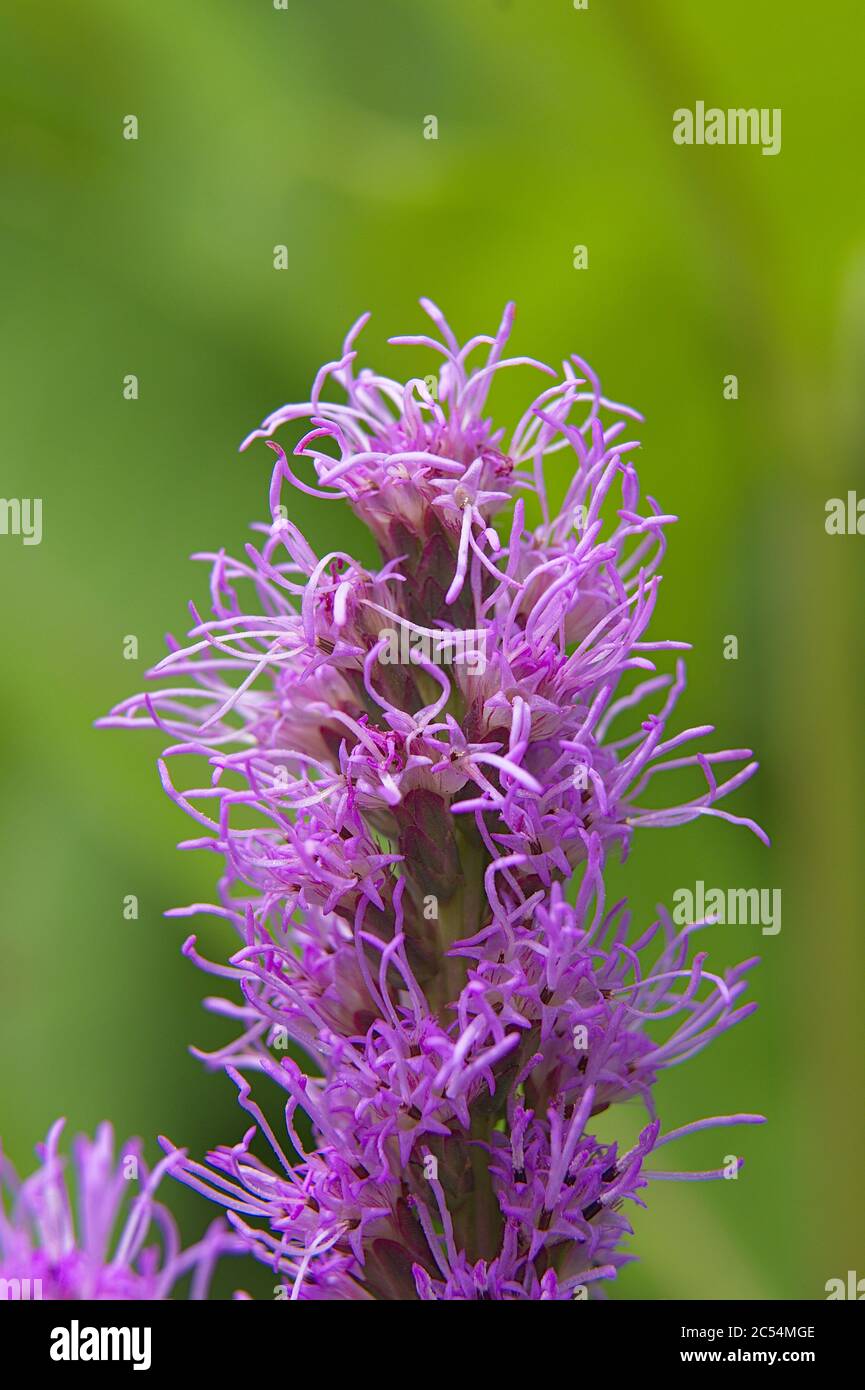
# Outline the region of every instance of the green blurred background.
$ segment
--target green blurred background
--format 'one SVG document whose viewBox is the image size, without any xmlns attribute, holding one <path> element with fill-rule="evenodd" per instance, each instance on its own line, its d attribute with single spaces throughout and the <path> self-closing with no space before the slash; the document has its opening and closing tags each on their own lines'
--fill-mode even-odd
<svg viewBox="0 0 865 1390">
<path fill-rule="evenodd" d="M 494 329 L 506 298 L 519 302 L 516 349 L 554 361 L 575 350 L 593 362 L 610 394 L 645 411 L 643 487 L 677 514 L 655 633 L 694 642 L 681 721 L 717 723 L 719 746 L 753 745 L 764 769 L 732 806 L 768 827 L 774 848 L 717 821 L 643 834 L 618 880 L 641 914 L 685 884 L 781 887 L 783 932 L 763 938 L 756 927 L 714 927 L 708 941 L 714 965 L 760 952 L 756 1018 L 660 1083 L 660 1108 L 669 1126 L 706 1114 L 762 1109 L 771 1122 L 734 1140 L 748 1160 L 737 1183 L 652 1186 L 648 1211 L 636 1215 L 638 1263 L 621 1272 L 614 1298 L 823 1298 L 826 1279 L 865 1269 L 860 1175 L 863 1155 L 861 626 L 865 540 L 825 535 L 825 500 L 862 487 L 865 244 L 860 3 L 594 0 L 581 12 L 568 0 L 291 0 L 282 12 L 269 0 L 5 0 L 2 107 L 3 429 L 2 495 L 44 498 L 43 544 L 0 536 L 3 592 L 0 992 L 0 1133 L 20 1166 L 59 1112 L 78 1130 L 109 1115 L 123 1135 L 166 1133 L 196 1153 L 243 1132 L 230 1084 L 203 1071 L 185 1049 L 225 1035 L 198 1006 L 208 984 L 178 953 L 186 928 L 161 917 L 167 907 L 211 896 L 215 861 L 173 849 L 193 829 L 161 793 L 154 765 L 160 736 L 94 732 L 90 721 L 141 683 L 168 630 L 184 631 L 187 598 L 206 601 L 206 569 L 188 563 L 191 550 L 243 546 L 247 522 L 264 518 L 270 454 L 261 443 L 240 457 L 235 444 L 273 406 L 306 396 L 312 376 L 362 309 L 374 310 L 361 357 L 394 375 L 435 366 L 384 342 L 389 333 L 421 331 L 420 294 L 437 299 L 461 336 Z M 753 147 L 677 148 L 671 138 L 674 108 L 705 104 L 783 108 L 783 150 L 773 159 Z M 297 496 L 295 517 L 316 547 L 370 547 L 343 509 Z M 716 1166 L 729 1145 L 706 1133 L 677 1148 L 683 1166 Z M 495 403 L 508 420 L 537 385 L 530 373 L 513 373 Z M 169 1193 L 190 1235 L 213 1215 L 205 1202 L 178 1188 Z M 243 1270 L 227 1280 L 267 1295 L 271 1275 Z M 124 921 L 122 899 L 139 895 L 140 920 Z M 122 659 L 125 635 L 139 637 L 140 661 Z M 125 374 L 139 376 L 140 399 L 123 400 Z M 739 636 L 739 660 L 722 659 L 725 635 Z M 125 115 L 139 117 L 139 140 L 121 138 Z M 726 374 L 739 376 L 739 400 L 723 399 Z M 588 246 L 588 269 L 573 269 L 573 245 Z M 423 140 L 423 118 L 438 117 L 439 140 Z M 274 245 L 288 246 L 288 269 L 273 269 Z"/>
</svg>

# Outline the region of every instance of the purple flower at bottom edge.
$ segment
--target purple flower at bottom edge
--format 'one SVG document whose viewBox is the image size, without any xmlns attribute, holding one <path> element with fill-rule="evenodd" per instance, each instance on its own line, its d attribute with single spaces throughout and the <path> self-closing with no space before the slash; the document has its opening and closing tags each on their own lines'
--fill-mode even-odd
<svg viewBox="0 0 865 1390">
<path fill-rule="evenodd" d="M 75 1177 L 72 1194 L 66 1177 L 67 1164 L 58 1149 L 63 1119 L 53 1125 L 44 1144 L 37 1145 L 40 1168 L 21 1182 L 9 1160 L 0 1152 L 0 1287 L 3 1299 L 88 1300 L 160 1300 L 168 1297 L 180 1279 L 191 1274 L 189 1298 L 205 1299 L 215 1263 L 223 1253 L 239 1253 L 241 1243 L 217 1221 L 212 1224 L 201 1242 L 182 1250 L 173 1217 L 153 1196 L 162 1177 L 183 1159 L 179 1150 L 149 1172 L 144 1164 L 140 1140 L 127 1141 L 115 1162 L 113 1129 L 107 1122 L 100 1125 L 93 1140 L 82 1134 L 74 1140 L 72 1165 Z"/>
</svg>

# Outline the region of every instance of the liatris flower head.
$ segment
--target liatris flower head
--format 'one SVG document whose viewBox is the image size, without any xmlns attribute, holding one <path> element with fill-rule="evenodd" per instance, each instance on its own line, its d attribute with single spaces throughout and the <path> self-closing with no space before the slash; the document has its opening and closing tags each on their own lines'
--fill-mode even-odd
<svg viewBox="0 0 865 1390">
<path fill-rule="evenodd" d="M 292 1299 L 560 1299 L 582 1296 L 616 1275 L 629 1229 L 624 1209 L 654 1178 L 721 1176 L 660 1171 L 649 1164 L 659 1147 L 698 1128 L 759 1120 L 758 1116 L 719 1117 L 664 1135 L 652 1095 L 659 1070 L 685 1060 L 746 1015 L 744 966 L 719 977 L 689 945 L 701 922 L 676 931 L 666 913 L 634 935 L 625 903 L 607 903 L 604 868 L 611 851 L 628 852 L 636 829 L 716 816 L 762 830 L 717 805 L 756 771 L 749 750 L 688 751 L 713 728 L 668 729 L 685 677 L 657 672 L 654 658 L 684 644 L 648 638 L 670 515 L 641 493 L 626 427 L 640 416 L 604 397 L 592 369 L 574 356 L 557 372 L 530 358 L 505 356 L 514 314 L 509 306 L 497 333 L 460 344 L 435 305 L 421 301 L 437 333 L 393 340 L 432 348 L 441 362 L 437 377 L 399 383 L 356 364 L 357 322 L 337 359 L 317 373 L 308 401 L 278 409 L 258 430 L 275 451 L 268 522 L 242 561 L 212 554 L 211 610 L 155 670 L 170 686 L 123 703 L 105 723 L 159 726 L 172 740 L 160 765 L 165 789 L 207 834 L 185 843 L 223 856 L 219 904 L 178 909 L 177 916 L 213 912 L 235 925 L 240 945 L 227 962 L 205 960 L 191 936 L 184 949 L 204 969 L 235 984 L 240 997 L 208 1003 L 240 1024 L 240 1036 L 204 1061 L 229 1073 L 254 1124 L 239 1143 L 213 1151 L 206 1165 L 178 1158 L 175 1175 L 223 1205 L 238 1234 L 282 1276 Z M 371 570 L 340 549 L 318 556 L 290 518 L 284 486 L 348 503 L 377 539 L 382 565 Z M 491 379 L 509 366 L 541 371 L 552 379 L 508 433 L 485 414 Z M 636 1141 L 624 1147 L 600 1139 L 596 1117 L 628 1098 L 643 1102 L 647 1121 Z M 703 776 L 706 787 L 678 805 L 648 806 L 642 798 L 659 773 L 687 768 Z M 251 1086 L 266 1078 L 285 1093 L 285 1138 L 270 1128 Z M 210 770 L 198 787 L 180 790 L 169 773 L 172 758 L 196 754 Z M 306 424 L 290 455 L 271 435 L 298 420 Z M 562 502 L 553 508 L 546 481 L 551 470 Z M 252 1146 L 258 1133 L 273 1153 L 267 1161 Z"/>
<path fill-rule="evenodd" d="M 73 1183 L 68 1183 L 67 1164 L 58 1147 L 64 1121 L 58 1119 L 37 1151 L 41 1166 L 22 1182 L 9 1161 L 0 1153 L 0 1281 L 6 1298 L 39 1298 L 49 1300 L 164 1300 L 184 1277 L 190 1274 L 190 1297 L 206 1297 L 212 1271 L 221 1254 L 238 1249 L 238 1243 L 217 1220 L 199 1243 L 182 1250 L 175 1224 L 168 1210 L 153 1198 L 162 1176 L 184 1158 L 180 1150 L 149 1172 L 143 1161 L 141 1141 L 128 1140 L 115 1161 L 113 1131 L 107 1123 L 100 1125 L 93 1140 L 82 1134 L 73 1142 Z"/>
</svg>

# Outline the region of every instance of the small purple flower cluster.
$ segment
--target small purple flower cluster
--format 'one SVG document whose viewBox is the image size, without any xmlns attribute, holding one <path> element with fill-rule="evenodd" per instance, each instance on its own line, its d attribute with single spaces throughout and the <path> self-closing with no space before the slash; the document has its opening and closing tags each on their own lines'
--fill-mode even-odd
<svg viewBox="0 0 865 1390">
<path fill-rule="evenodd" d="M 42 1165 L 22 1183 L 10 1162 L 0 1152 L 0 1298 L 16 1300 L 159 1300 L 169 1298 L 183 1276 L 190 1276 L 189 1297 L 206 1299 L 213 1269 L 220 1256 L 241 1247 L 216 1221 L 199 1244 L 182 1251 L 172 1216 L 153 1196 L 162 1176 L 184 1158 L 181 1150 L 163 1159 L 151 1173 L 145 1168 L 140 1141 L 129 1140 L 115 1163 L 113 1131 L 108 1123 L 101 1125 L 92 1141 L 82 1134 L 74 1141 L 75 1199 L 71 1199 L 59 1143 L 64 1121 L 58 1120 L 37 1152 Z M 138 1194 L 128 1201 L 132 1181 L 138 1182 Z"/>
<path fill-rule="evenodd" d="M 186 843 L 223 857 L 218 906 L 193 905 L 173 915 L 215 914 L 234 925 L 240 945 L 227 961 L 205 959 L 190 936 L 184 951 L 206 971 L 235 985 L 237 995 L 207 1004 L 236 1023 L 238 1036 L 204 1062 L 228 1072 L 253 1123 L 240 1142 L 195 1163 L 165 1141 L 174 1175 L 222 1205 L 247 1250 L 272 1266 L 290 1299 L 572 1299 L 598 1291 L 624 1261 L 625 1208 L 652 1179 L 722 1177 L 722 1172 L 676 1174 L 647 1165 L 657 1149 L 695 1129 L 761 1121 L 757 1115 L 718 1116 L 663 1135 L 652 1098 L 658 1072 L 690 1057 L 756 1007 L 741 1002 L 749 961 L 720 978 L 689 945 L 701 921 L 678 930 L 666 912 L 635 935 L 625 902 L 607 903 L 604 869 L 611 850 L 626 856 L 635 829 L 715 816 L 760 829 L 717 805 L 756 771 L 748 750 L 691 751 L 712 727 L 667 731 L 685 676 L 657 674 L 653 654 L 684 645 L 647 639 L 670 517 L 640 491 L 628 425 L 641 417 L 604 397 L 593 371 L 575 356 L 557 372 L 532 358 L 506 356 L 513 306 L 495 334 L 459 343 L 437 307 L 421 301 L 437 333 L 392 339 L 436 353 L 438 375 L 400 383 L 355 365 L 359 319 L 338 358 L 318 371 L 308 401 L 276 410 L 246 442 L 264 436 L 275 453 L 268 522 L 242 561 L 211 554 L 211 608 L 154 671 L 169 684 L 124 702 L 102 724 L 157 727 L 172 740 L 159 766 L 166 791 L 204 832 Z M 318 498 L 346 501 L 378 543 L 382 567 L 369 569 L 340 549 L 318 556 L 287 514 L 285 484 Z M 519 365 L 551 378 L 507 438 L 485 411 L 496 374 Z M 595 1117 L 629 1098 L 643 1102 L 647 1123 L 630 1146 L 601 1139 Z M 704 778 L 691 800 L 659 808 L 642 801 L 657 773 L 686 767 Z M 285 1093 L 285 1136 L 276 1134 L 251 1092 L 264 1076 Z M 203 760 L 202 786 L 179 789 L 170 771 L 174 758 Z M 292 459 L 270 436 L 297 421 Z M 483 661 L 459 660 L 467 633 Z M 623 733 L 622 716 L 657 705 Z M 260 1135 L 272 1156 L 252 1152 Z"/>
</svg>

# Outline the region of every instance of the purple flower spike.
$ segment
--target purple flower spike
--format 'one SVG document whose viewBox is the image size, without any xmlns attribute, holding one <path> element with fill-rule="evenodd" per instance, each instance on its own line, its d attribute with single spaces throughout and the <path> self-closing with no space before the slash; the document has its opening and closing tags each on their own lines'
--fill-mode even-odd
<svg viewBox="0 0 865 1390">
<path fill-rule="evenodd" d="M 8 1160 L 0 1153 L 0 1283 L 5 1298 L 60 1300 L 154 1300 L 167 1298 L 179 1279 L 191 1272 L 190 1298 L 205 1299 L 213 1268 L 221 1254 L 239 1251 L 239 1242 L 216 1221 L 201 1242 L 182 1251 L 174 1223 L 166 1208 L 153 1199 L 161 1177 L 184 1159 L 181 1152 L 162 1160 L 151 1173 L 143 1163 L 140 1140 L 128 1141 L 115 1163 L 113 1130 L 107 1123 L 100 1125 L 93 1140 L 81 1135 L 74 1141 L 73 1158 L 77 1190 L 72 1200 L 58 1146 L 64 1120 L 58 1120 L 37 1152 L 42 1166 L 22 1183 Z M 9 1194 L 8 1210 L 3 1191 Z"/>
<path fill-rule="evenodd" d="M 717 804 L 757 770 L 748 750 L 690 751 L 713 728 L 668 729 L 685 677 L 656 672 L 654 656 L 685 644 L 648 638 L 670 516 L 641 496 L 626 427 L 640 416 L 604 398 L 592 370 L 575 356 L 557 372 L 530 358 L 505 356 L 514 313 L 509 305 L 497 334 L 459 343 L 435 305 L 421 301 L 437 333 L 392 340 L 433 349 L 438 375 L 400 383 L 355 365 L 356 323 L 338 360 L 319 371 L 307 402 L 278 409 L 256 432 L 275 452 L 269 523 L 241 562 L 212 554 L 211 609 L 155 669 L 170 685 L 122 703 L 103 724 L 160 727 L 172 740 L 159 766 L 166 791 L 206 832 L 185 844 L 221 854 L 220 904 L 179 909 L 179 917 L 210 911 L 235 925 L 240 946 L 226 963 L 204 959 L 191 936 L 184 950 L 206 971 L 234 983 L 240 997 L 207 1004 L 238 1023 L 241 1035 L 204 1061 L 229 1073 L 253 1125 L 239 1143 L 213 1151 L 204 1165 L 177 1155 L 174 1175 L 222 1205 L 247 1247 L 277 1272 L 290 1299 L 569 1299 L 594 1295 L 625 1261 L 626 1211 L 652 1179 L 724 1177 L 659 1169 L 654 1150 L 698 1128 L 760 1122 L 761 1116 L 718 1117 L 663 1136 L 652 1098 L 658 1072 L 687 1059 L 753 1009 L 742 1001 L 748 962 L 720 978 L 689 945 L 704 921 L 677 930 L 666 913 L 634 936 L 625 903 L 606 904 L 604 866 L 612 850 L 627 854 L 636 829 L 713 816 L 761 829 Z M 349 504 L 377 540 L 382 567 L 369 570 L 342 550 L 317 556 L 288 515 L 284 485 Z M 551 378 L 508 436 L 484 412 L 494 374 L 515 365 Z M 600 1139 L 596 1116 L 631 1098 L 644 1103 L 647 1125 L 627 1146 Z M 686 769 L 706 782 L 681 803 L 645 802 L 658 773 Z M 285 1093 L 285 1137 L 278 1137 L 253 1098 L 251 1083 L 265 1076 Z M 206 765 L 200 786 L 180 790 L 169 771 L 175 757 L 192 753 Z M 292 451 L 270 437 L 299 421 Z M 267 1161 L 251 1148 L 257 1135 L 272 1152 Z"/>
</svg>

